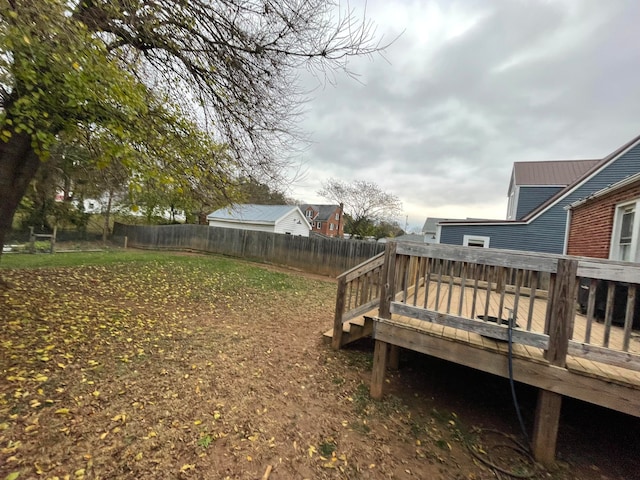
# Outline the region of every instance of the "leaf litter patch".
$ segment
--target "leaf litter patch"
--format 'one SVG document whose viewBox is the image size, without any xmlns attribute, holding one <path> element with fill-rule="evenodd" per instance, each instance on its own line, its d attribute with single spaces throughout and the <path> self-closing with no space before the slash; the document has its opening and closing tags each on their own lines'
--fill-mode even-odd
<svg viewBox="0 0 640 480">
<path fill-rule="evenodd" d="M 395 478 L 474 479 L 495 478 L 491 471 L 466 450 L 459 419 L 440 422 L 439 414 L 418 412 L 393 395 L 377 402 L 367 395 L 372 352 L 352 350 L 335 352 L 321 342 L 321 332 L 332 324 L 335 289 L 333 282 L 284 273 L 225 259 L 167 255 L 166 260 L 93 266 L 3 270 L 3 276 L 12 287 L 0 291 L 0 373 L 0 478 L 121 478 L 125 479 L 188 478 Z M 401 381 L 395 372 L 388 377 L 395 386 Z"/>
</svg>

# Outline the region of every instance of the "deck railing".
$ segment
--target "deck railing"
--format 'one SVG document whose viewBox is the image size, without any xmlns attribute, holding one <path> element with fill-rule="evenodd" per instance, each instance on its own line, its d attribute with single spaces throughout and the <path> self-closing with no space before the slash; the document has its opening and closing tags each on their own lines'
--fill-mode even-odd
<svg viewBox="0 0 640 480">
<path fill-rule="evenodd" d="M 567 355 L 640 371 L 640 344 L 633 329 L 640 327 L 636 294 L 640 278 L 640 265 L 564 256 L 439 245 L 413 245 L 392 243 L 387 246 L 384 269 L 386 273 L 378 316 L 389 319 L 394 314 L 505 341 L 508 335 L 507 323 L 511 317 L 518 326 L 513 331 L 513 342 L 542 349 L 545 357 L 552 364 L 565 367 Z M 576 322 L 579 291 L 586 317 Z M 639 348 L 632 348 L 635 341 Z"/>
<path fill-rule="evenodd" d="M 627 263 L 580 258 L 577 262 L 578 290 L 578 309 L 586 315 L 584 328 L 574 328 L 569 343 L 568 350 L 571 355 L 595 361 L 640 371 L 640 302 L 637 298 L 638 288 L 640 281 L 640 265 Z M 603 328 L 594 328 L 601 322 Z"/>
<path fill-rule="evenodd" d="M 478 334 L 486 338 L 506 340 L 508 336 L 507 322 L 511 317 L 517 325 L 512 334 L 513 343 L 542 349 L 547 360 L 557 366 L 566 366 L 566 355 L 634 370 L 640 372 L 640 302 L 637 298 L 640 284 L 640 265 L 587 258 L 442 245 L 425 245 L 390 243 L 385 251 L 339 276 L 332 345 L 338 349 L 342 343 L 342 324 L 379 306 L 379 317 L 386 318 L 398 315 Z"/>
<path fill-rule="evenodd" d="M 361 315 L 379 306 L 383 279 L 383 269 L 385 251 L 345 272 L 337 277 L 338 282 L 332 342 L 332 346 L 336 349 L 340 348 L 342 340 L 343 323 Z"/>
</svg>

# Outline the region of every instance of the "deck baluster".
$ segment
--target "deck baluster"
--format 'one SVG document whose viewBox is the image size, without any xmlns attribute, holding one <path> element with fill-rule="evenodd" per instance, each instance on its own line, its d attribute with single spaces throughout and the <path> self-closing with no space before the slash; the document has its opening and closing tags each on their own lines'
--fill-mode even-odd
<svg viewBox="0 0 640 480">
<path fill-rule="evenodd" d="M 449 279 L 447 301 L 446 313 L 450 313 L 451 307 L 453 289 L 455 273 L 456 261 L 450 261 L 449 264 L 448 275 L 449 273 Z"/>
<path fill-rule="evenodd" d="M 626 307 L 624 327 L 623 336 L 623 351 L 627 352 L 629 349 L 633 320 L 634 312 L 635 311 L 636 293 L 637 286 L 635 284 L 631 284 L 628 288 L 627 297 L 627 303 Z"/>
<path fill-rule="evenodd" d="M 527 331 L 531 331 L 533 319 L 534 310 L 536 299 L 536 293 L 538 281 L 537 271 L 530 271 L 529 280 L 530 295 L 529 298 L 529 308 L 527 318 Z"/>
<path fill-rule="evenodd" d="M 425 277 L 425 292 L 424 299 L 423 308 L 428 308 L 428 304 L 429 294 L 431 287 L 431 267 L 433 266 L 433 262 L 431 258 L 427 257 L 426 256 Z"/>
<path fill-rule="evenodd" d="M 605 312 L 605 328 L 603 342 L 604 348 L 609 346 L 614 307 L 615 297 L 615 282 L 609 280 L 608 284 L 606 305 Z"/>
</svg>

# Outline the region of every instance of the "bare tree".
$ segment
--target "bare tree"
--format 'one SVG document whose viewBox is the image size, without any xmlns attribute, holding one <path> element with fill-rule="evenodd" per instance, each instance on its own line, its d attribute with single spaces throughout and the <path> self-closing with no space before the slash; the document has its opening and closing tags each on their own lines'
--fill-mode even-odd
<svg viewBox="0 0 640 480">
<path fill-rule="evenodd" d="M 236 173 L 257 172 L 264 178 L 280 178 L 288 166 L 285 151 L 296 134 L 295 118 L 305 100 L 296 83 L 298 70 L 303 66 L 321 76 L 338 69 L 348 70 L 349 57 L 372 54 L 383 48 L 369 20 L 326 0 L 37 0 L 0 0 L 0 147 L 0 245 L 10 227 L 14 212 L 28 185 L 60 132 L 72 129 L 108 129 L 120 140 L 122 151 L 133 142 L 128 136 L 131 124 L 144 131 L 142 119 L 185 118 L 212 136 L 212 140 L 228 149 L 235 162 L 231 172 L 225 170 L 220 178 Z M 133 151 L 144 152 L 144 143 L 138 134 Z M 133 156 L 125 161 L 129 169 L 135 169 Z M 124 161 L 120 151 L 113 154 L 113 161 Z"/>
<path fill-rule="evenodd" d="M 345 230 L 357 237 L 363 237 L 369 234 L 368 229 L 381 221 L 388 221 L 399 215 L 402 210 L 402 204 L 398 197 L 392 194 L 385 192 L 375 183 L 362 180 L 357 180 L 351 183 L 344 182 L 336 179 L 330 179 L 323 183 L 321 190 L 317 192 L 320 196 L 344 205 L 345 217 Z"/>
</svg>

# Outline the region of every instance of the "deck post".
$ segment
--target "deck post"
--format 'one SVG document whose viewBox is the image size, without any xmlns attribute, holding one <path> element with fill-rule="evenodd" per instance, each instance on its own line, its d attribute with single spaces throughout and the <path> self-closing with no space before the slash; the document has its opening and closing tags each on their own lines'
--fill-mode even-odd
<svg viewBox="0 0 640 480">
<path fill-rule="evenodd" d="M 391 242 L 385 246 L 385 255 L 383 267 L 381 275 L 382 285 L 380 296 L 379 317 L 386 319 L 391 319 L 390 306 L 391 302 L 395 295 L 396 257 L 396 253 L 397 243 Z M 375 343 L 370 393 L 372 397 L 378 399 L 382 398 L 385 373 L 387 368 L 389 344 L 376 339 Z"/>
<path fill-rule="evenodd" d="M 545 358 L 553 365 L 565 368 L 569 340 L 572 336 L 573 322 L 575 314 L 575 287 L 578 262 L 572 259 L 559 259 L 555 281 L 553 294 L 550 300 L 552 304 L 548 310 L 550 316 L 547 320 L 549 340 L 548 349 L 545 353 Z"/>
<path fill-rule="evenodd" d="M 336 303 L 334 321 L 334 325 L 332 339 L 332 348 L 335 350 L 339 350 L 342 344 L 343 326 L 343 316 L 346 294 L 346 278 L 341 276 L 338 280 Z"/>
<path fill-rule="evenodd" d="M 562 395 L 549 391 L 543 389 L 539 389 L 534 422 L 532 447 L 534 458 L 546 467 L 551 468 L 555 467 L 555 455 L 562 399 Z"/>
<path fill-rule="evenodd" d="M 372 373 L 370 391 L 371 397 L 375 399 L 381 399 L 383 395 L 383 388 L 388 356 L 388 343 L 377 340 L 375 342 Z"/>
<path fill-rule="evenodd" d="M 389 350 L 389 368 L 393 370 L 397 370 L 399 367 L 399 359 L 400 347 L 396 345 L 391 344 Z"/>
<path fill-rule="evenodd" d="M 548 326 L 549 344 L 545 356 L 551 365 L 565 368 L 569 340 L 572 335 L 573 323 L 575 312 L 575 289 L 578 261 L 571 259 L 563 258 L 558 260 L 557 271 L 550 300 L 551 304 L 547 310 L 548 314 L 546 321 Z M 555 463 L 555 455 L 562 400 L 562 395 L 540 388 L 538 397 L 533 430 L 532 448 L 535 459 L 547 467 L 552 467 Z"/>
</svg>

